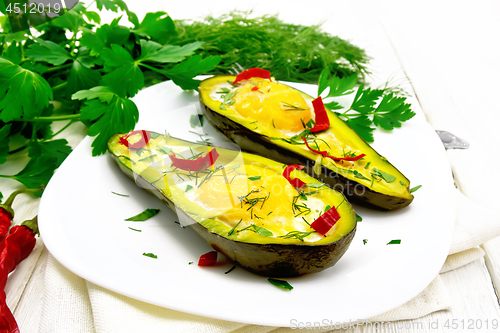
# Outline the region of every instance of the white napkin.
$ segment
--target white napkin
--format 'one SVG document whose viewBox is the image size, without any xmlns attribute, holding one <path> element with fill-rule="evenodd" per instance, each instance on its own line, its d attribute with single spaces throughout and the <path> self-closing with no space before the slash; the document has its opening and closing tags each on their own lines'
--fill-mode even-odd
<svg viewBox="0 0 500 333">
<path fill-rule="evenodd" d="M 84 280 L 68 271 L 50 255 L 46 268 L 44 292 L 44 302 L 39 333 L 55 333 L 80 332 L 84 333 L 137 332 L 181 332 L 265 333 L 270 332 L 277 333 L 293 331 L 291 328 L 280 328 L 264 326 L 250 325 L 208 318 L 184 313 L 148 304 L 114 293 Z M 500 235 L 500 220 L 489 210 L 474 203 L 457 190 L 456 194 L 457 206 L 457 218 L 450 253 L 441 271 L 443 273 L 465 265 L 482 257 L 485 252 L 478 246 Z M 405 320 L 419 318 L 436 311 L 445 310 L 451 306 L 446 288 L 439 274 L 423 292 L 402 306 L 368 320 L 372 322 Z M 320 332 L 329 330 L 316 330 Z"/>
</svg>

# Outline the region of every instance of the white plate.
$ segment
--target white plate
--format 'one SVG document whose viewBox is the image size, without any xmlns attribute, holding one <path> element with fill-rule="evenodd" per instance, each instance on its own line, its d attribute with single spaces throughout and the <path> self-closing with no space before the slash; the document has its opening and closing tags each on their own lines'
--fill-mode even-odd
<svg viewBox="0 0 500 333">
<path fill-rule="evenodd" d="M 412 182 L 412 186 L 423 185 L 408 208 L 393 212 L 380 212 L 356 207 L 357 213 L 363 217 L 350 248 L 336 266 L 317 274 L 287 279 L 295 288 L 291 291 L 284 291 L 270 284 L 266 279 L 237 268 L 228 274 L 223 274 L 233 265 L 228 262 L 218 267 L 197 267 L 197 258 L 212 249 L 193 232 L 174 223 L 177 216 L 154 197 L 140 189 L 120 172 L 108 155 L 91 157 L 91 138 L 85 138 L 58 170 L 46 188 L 39 209 L 39 224 L 42 237 L 51 254 L 70 271 L 93 283 L 126 296 L 171 309 L 214 318 L 261 325 L 287 326 L 310 322 L 345 322 L 368 318 L 392 309 L 408 301 L 424 289 L 438 273 L 448 253 L 455 219 L 453 184 L 451 172 L 445 152 L 437 136 L 421 116 L 417 116 L 392 133 L 376 132 L 374 147 L 402 171 Z M 182 92 L 169 81 L 141 91 L 134 99 L 140 110 L 140 120 L 136 128 L 170 133 L 174 136 L 194 141 L 199 139 L 192 131 L 208 133 L 214 136 L 212 142 L 225 141 L 208 123 L 202 128 L 191 129 L 189 117 L 199 109 L 197 92 Z M 161 208 L 161 213 L 146 222 L 127 222 L 123 220 L 147 208 Z M 317 87 L 295 84 L 298 88 L 313 95 Z M 401 245 L 385 245 L 393 239 L 401 239 Z M 157 259 L 142 256 L 144 252 L 157 254 Z M 131 195 L 126 197 L 114 195 L 111 191 Z M 138 233 L 128 227 L 143 230 Z"/>
</svg>

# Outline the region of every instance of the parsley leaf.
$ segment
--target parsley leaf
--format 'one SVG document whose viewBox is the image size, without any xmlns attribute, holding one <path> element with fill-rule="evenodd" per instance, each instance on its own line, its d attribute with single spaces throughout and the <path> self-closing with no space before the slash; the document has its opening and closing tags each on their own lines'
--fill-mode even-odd
<svg viewBox="0 0 500 333">
<path fill-rule="evenodd" d="M 187 57 L 192 55 L 194 51 L 201 47 L 204 42 L 195 42 L 187 44 L 183 46 L 171 45 L 167 45 L 163 46 L 153 41 L 140 40 L 141 50 L 141 56 L 136 60 L 144 62 L 145 61 L 165 63 L 170 63 L 183 61 Z"/>
<path fill-rule="evenodd" d="M 160 209 L 146 209 L 146 210 L 136 215 L 129 218 L 125 219 L 125 221 L 137 221 L 141 222 L 145 221 L 159 213 Z"/>
<path fill-rule="evenodd" d="M 9 137 L 10 131 L 12 124 L 8 124 L 3 126 L 0 129 L 0 164 L 1 164 L 5 163 L 9 154 L 9 144 L 10 140 Z"/>
<path fill-rule="evenodd" d="M 27 118 L 31 118 L 35 117 L 41 108 L 48 106 L 49 102 L 53 97 L 51 88 L 46 80 L 38 74 L 29 70 L 23 68 L 6 59 L 0 58 L 0 112 L 0 120 L 7 123 L 15 119 Z"/>
<path fill-rule="evenodd" d="M 166 43 L 169 38 L 173 36 L 177 35 L 176 27 L 175 24 L 171 18 L 167 13 L 161 11 L 153 13 L 147 13 L 142 21 L 136 29 L 131 31 L 141 36 L 148 36 L 162 44 Z"/>
<path fill-rule="evenodd" d="M 378 100 L 382 95 L 384 91 L 380 89 L 373 90 L 370 88 L 364 89 L 364 85 L 360 85 L 357 92 L 355 97 L 351 105 L 350 109 L 357 111 L 363 114 L 370 113 L 368 112 L 373 111 L 374 107 Z"/>
<path fill-rule="evenodd" d="M 127 50 L 121 46 L 114 44 L 111 45 L 111 49 L 107 48 L 102 51 L 100 55 L 103 59 L 105 64 L 105 70 L 111 70 L 108 74 L 104 75 L 101 81 L 102 85 L 110 87 L 112 91 L 115 91 L 120 97 L 133 96 L 141 89 L 144 87 L 144 76 L 142 71 L 139 67 L 139 64 L 135 61 Z"/>
<path fill-rule="evenodd" d="M 332 78 L 329 78 L 330 74 L 330 70 L 326 67 L 321 73 L 319 78 L 318 87 L 318 96 L 329 87 L 330 88 L 328 94 L 325 98 L 328 97 L 334 97 L 346 95 L 351 93 L 357 82 L 357 75 L 355 74 L 341 78 L 337 76 L 333 76 Z M 335 104 L 331 106 L 335 109 Z"/>
<path fill-rule="evenodd" d="M 203 59 L 201 55 L 196 55 L 182 62 L 171 69 L 164 71 L 164 74 L 170 78 L 176 84 L 185 90 L 197 89 L 198 85 L 200 81 L 192 78 L 198 75 L 211 70 L 216 67 L 222 58 L 217 56 Z"/>
<path fill-rule="evenodd" d="M 96 86 L 101 78 L 101 76 L 98 71 L 95 71 L 82 64 L 81 60 L 76 59 L 72 64 L 69 74 L 67 87 L 66 91 L 70 94 L 76 91 L 87 89 L 91 88 Z"/>
<path fill-rule="evenodd" d="M 157 259 L 157 255 L 156 255 L 152 253 L 143 253 L 143 256 L 146 256 L 152 258 Z"/>
<path fill-rule="evenodd" d="M 372 132 L 373 132 L 375 128 L 371 127 L 372 121 L 366 116 L 362 115 L 354 118 L 348 118 L 346 121 L 347 124 L 366 141 L 369 142 L 373 142 L 374 140 Z"/>
<path fill-rule="evenodd" d="M 396 97 L 392 94 L 385 95 L 376 110 L 374 116 L 373 121 L 375 125 L 380 127 L 386 130 L 392 130 L 401 127 L 402 122 L 404 122 L 412 118 L 415 114 L 410 108 L 410 104 L 404 103 L 406 99 L 402 97 Z"/>
<path fill-rule="evenodd" d="M 61 65 L 68 60 L 71 60 L 72 58 L 69 52 L 65 49 L 59 45 L 51 41 L 45 40 L 39 38 L 35 39 L 35 43 L 30 46 L 25 52 L 26 56 L 35 60 L 36 61 L 43 61 L 51 64 L 57 66 Z"/>
<path fill-rule="evenodd" d="M 120 97 L 110 92 L 107 88 L 98 86 L 92 89 L 78 92 L 71 97 L 74 99 L 92 99 L 86 101 L 81 110 L 81 119 L 93 122 L 88 131 L 88 136 L 97 136 L 92 145 L 93 148 L 92 153 L 94 157 L 105 152 L 107 148 L 107 140 L 114 134 L 119 132 L 124 133 L 132 130 L 139 116 L 137 107 L 133 101 L 129 99 Z"/>
<path fill-rule="evenodd" d="M 68 144 L 67 140 L 63 139 L 57 139 L 59 140 L 44 141 L 40 142 L 38 141 L 34 141 L 29 144 L 29 148 L 28 155 L 30 157 L 42 156 L 50 158 L 55 159 L 55 168 L 59 167 L 66 157 L 71 153 L 72 149 Z"/>
<path fill-rule="evenodd" d="M 390 245 L 397 244 L 395 245 L 401 244 L 401 240 L 399 239 L 394 239 L 396 240 L 392 240 L 388 243 L 385 245 Z"/>
<path fill-rule="evenodd" d="M 39 188 L 43 185 L 46 185 L 52 176 L 56 167 L 57 161 L 55 158 L 47 157 L 42 155 L 35 158 L 31 158 L 27 164 L 20 172 L 15 175 L 9 176 L 4 175 L 0 175 L 0 177 L 7 178 L 11 178 L 16 180 L 20 182 L 27 188 L 31 189 L 35 189 Z"/>
</svg>

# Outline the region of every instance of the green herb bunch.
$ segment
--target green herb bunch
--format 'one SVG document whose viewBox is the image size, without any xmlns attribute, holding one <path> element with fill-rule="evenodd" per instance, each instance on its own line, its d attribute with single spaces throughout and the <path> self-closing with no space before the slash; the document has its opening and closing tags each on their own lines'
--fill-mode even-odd
<svg viewBox="0 0 500 333">
<path fill-rule="evenodd" d="M 107 140 L 114 133 L 131 131 L 139 118 L 137 107 L 131 99 L 144 86 L 170 79 L 183 89 L 196 89 L 199 81 L 193 78 L 197 75 L 213 70 L 220 61 L 220 57 L 203 57 L 199 52 L 204 42 L 179 43 L 172 45 L 167 42 L 178 35 L 174 21 L 164 12 L 148 13 L 141 22 L 122 0 L 95 0 L 98 10 L 109 10 L 121 15 L 108 24 L 102 24 L 99 12 L 91 11 L 81 2 L 74 8 L 58 18 L 28 30 L 12 33 L 7 16 L 0 16 L 1 31 L 0 36 L 0 164 L 5 163 L 8 155 L 28 153 L 28 164 L 17 175 L 0 175 L 0 177 L 16 179 L 28 188 L 37 188 L 47 183 L 54 171 L 72 150 L 66 139 L 53 139 L 56 135 L 75 122 L 83 122 L 88 128 L 88 135 L 94 137 L 92 155 L 105 153 Z M 66 121 L 59 132 L 54 133 L 51 125 L 57 121 Z M 6 8 L 0 8 L 5 15 Z"/>
<path fill-rule="evenodd" d="M 333 75 L 343 77 L 356 74 L 360 82 L 364 81 L 365 75 L 369 73 L 367 66 L 369 59 L 364 50 L 339 37 L 322 32 L 319 25 L 307 26 L 285 23 L 276 16 L 264 16 L 251 18 L 251 13 L 234 11 L 219 17 L 208 16 L 202 21 L 176 21 L 179 33 L 172 39 L 171 43 L 178 44 L 189 42 L 202 41 L 206 43 L 200 53 L 205 56 L 221 56 L 222 60 L 219 65 L 209 73 L 214 74 L 227 74 L 237 68 L 236 63 L 245 69 L 256 67 L 268 69 L 276 79 L 295 82 L 316 83 L 321 72 L 324 68 L 328 68 Z"/>
</svg>

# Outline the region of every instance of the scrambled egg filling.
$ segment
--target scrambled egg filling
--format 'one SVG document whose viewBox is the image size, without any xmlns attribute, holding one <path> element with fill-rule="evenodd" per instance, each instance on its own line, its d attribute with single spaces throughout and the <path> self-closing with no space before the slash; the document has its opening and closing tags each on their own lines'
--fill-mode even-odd
<svg viewBox="0 0 500 333">
<path fill-rule="evenodd" d="M 149 179 L 165 193 L 172 197 L 175 204 L 188 213 L 196 220 L 215 219 L 234 229 L 232 233 L 243 238 L 256 233 L 270 237 L 283 237 L 292 232 L 304 236 L 304 241 L 313 242 L 324 237 L 314 231 L 310 226 L 324 212 L 328 205 L 319 197 L 313 195 L 320 190 L 317 188 L 306 189 L 302 195 L 282 176 L 283 170 L 278 170 L 256 162 L 247 165 L 243 159 L 226 158 L 224 149 L 218 149 L 220 156 L 213 165 L 204 170 L 192 171 L 175 168 L 167 153 L 175 152 L 177 158 L 190 158 L 197 155 L 204 156 L 212 148 L 204 146 L 190 148 L 179 146 L 169 146 L 163 135 L 150 140 L 146 148 L 141 150 L 129 149 L 123 146 L 118 147 L 124 155 L 129 157 L 133 171 Z M 136 140 L 135 135 L 130 137 L 130 141 Z M 335 226 L 327 235 L 334 232 Z"/>
</svg>

